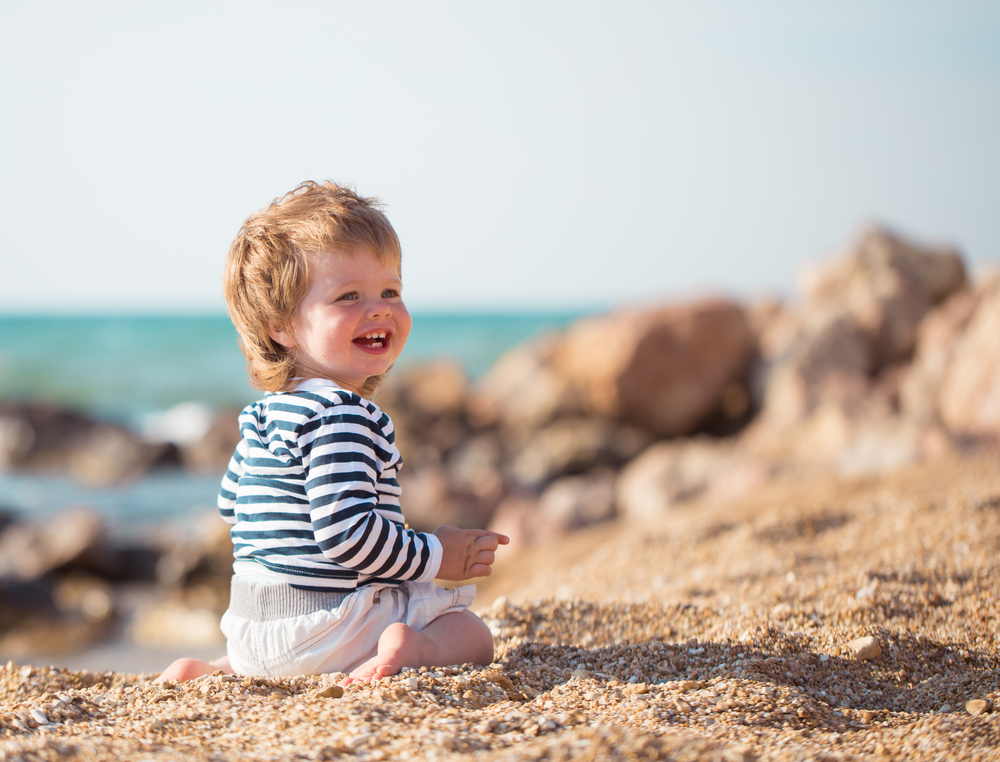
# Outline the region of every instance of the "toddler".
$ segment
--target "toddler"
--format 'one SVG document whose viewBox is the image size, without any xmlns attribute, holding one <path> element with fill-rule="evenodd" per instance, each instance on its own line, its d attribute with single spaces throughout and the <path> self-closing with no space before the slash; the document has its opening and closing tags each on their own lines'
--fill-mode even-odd
<svg viewBox="0 0 1000 762">
<path fill-rule="evenodd" d="M 441 526 L 432 534 L 416 533 L 404 524 L 396 475 L 401 463 L 391 420 L 369 399 L 400 354 L 410 333 L 411 319 L 402 300 L 401 253 L 397 236 L 376 201 L 334 184 L 307 182 L 246 221 L 229 250 L 224 277 L 225 296 L 253 384 L 267 392 L 262 400 L 248 406 L 239 417 L 241 438 L 223 479 L 218 503 L 224 519 L 231 524 L 235 558 L 230 604 L 220 623 L 227 640 L 227 656 L 211 663 L 185 658 L 171 664 L 158 680 L 185 680 L 221 670 L 238 674 L 277 677 L 335 672 L 349 673 L 344 683 L 396 674 L 405 666 L 441 666 L 464 663 L 489 664 L 494 658 L 490 629 L 468 609 L 476 592 L 473 584 L 450 590 L 434 585 L 434 578 L 459 581 L 490 574 L 497 548 L 509 539 L 497 533 Z"/>
</svg>

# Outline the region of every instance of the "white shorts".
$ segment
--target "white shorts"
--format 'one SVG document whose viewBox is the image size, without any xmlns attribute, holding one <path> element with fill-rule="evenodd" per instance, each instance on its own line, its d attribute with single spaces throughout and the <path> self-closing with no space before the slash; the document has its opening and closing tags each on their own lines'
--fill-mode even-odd
<svg viewBox="0 0 1000 762">
<path fill-rule="evenodd" d="M 285 585 L 261 584 L 233 577 L 233 594 L 240 602 L 232 602 L 222 618 L 221 628 L 227 639 L 227 651 L 231 667 L 236 674 L 264 676 L 276 678 L 337 672 L 348 673 L 376 655 L 378 639 L 390 624 L 402 622 L 418 631 L 442 615 L 467 609 L 475 598 L 476 586 L 468 585 L 450 590 L 429 582 L 403 582 L 399 585 L 372 584 L 346 595 L 301 593 Z M 303 613 L 298 606 L 243 605 L 251 598 L 260 599 L 262 593 L 272 598 L 279 587 L 295 595 L 331 601 L 337 605 Z"/>
</svg>

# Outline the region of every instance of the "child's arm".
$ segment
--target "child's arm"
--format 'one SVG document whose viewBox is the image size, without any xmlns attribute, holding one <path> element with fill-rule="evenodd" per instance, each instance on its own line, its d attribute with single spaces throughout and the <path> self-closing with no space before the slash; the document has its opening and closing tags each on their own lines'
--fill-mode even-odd
<svg viewBox="0 0 1000 762">
<path fill-rule="evenodd" d="M 491 567 L 495 560 L 495 552 L 499 545 L 509 544 L 509 537 L 498 533 L 485 530 L 469 530 L 445 525 L 437 528 L 433 533 L 441 542 L 443 549 L 443 558 L 437 577 L 446 580 L 459 581 L 477 577 L 488 576 L 492 571 Z"/>
</svg>

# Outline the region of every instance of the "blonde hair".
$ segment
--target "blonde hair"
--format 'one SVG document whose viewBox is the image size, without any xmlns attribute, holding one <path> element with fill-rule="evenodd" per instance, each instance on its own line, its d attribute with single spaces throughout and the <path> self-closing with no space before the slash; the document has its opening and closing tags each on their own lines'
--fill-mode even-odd
<svg viewBox="0 0 1000 762">
<path fill-rule="evenodd" d="M 289 328 L 295 323 L 295 313 L 311 287 L 307 255 L 324 251 L 351 252 L 358 247 L 368 248 L 383 264 L 390 262 L 400 269 L 401 251 L 397 235 L 382 211 L 378 199 L 361 197 L 350 187 L 307 181 L 246 220 L 229 249 L 224 272 L 223 289 L 230 317 L 237 330 L 251 383 L 258 389 L 274 392 L 290 389 L 298 370 L 290 350 L 274 341 L 269 334 L 269 327 Z"/>
</svg>

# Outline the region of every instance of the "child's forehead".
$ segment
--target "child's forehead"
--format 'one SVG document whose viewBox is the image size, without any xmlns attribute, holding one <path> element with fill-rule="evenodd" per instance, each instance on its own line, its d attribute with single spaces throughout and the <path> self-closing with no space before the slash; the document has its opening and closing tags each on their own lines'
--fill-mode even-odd
<svg viewBox="0 0 1000 762">
<path fill-rule="evenodd" d="M 308 263 L 314 265 L 322 263 L 336 266 L 337 261 L 349 261 L 361 257 L 369 257 L 374 259 L 382 265 L 395 269 L 396 273 L 401 276 L 401 266 L 400 257 L 390 252 L 380 252 L 364 244 L 320 249 L 305 252 Z"/>
</svg>

